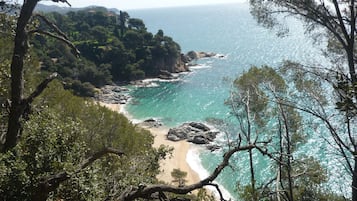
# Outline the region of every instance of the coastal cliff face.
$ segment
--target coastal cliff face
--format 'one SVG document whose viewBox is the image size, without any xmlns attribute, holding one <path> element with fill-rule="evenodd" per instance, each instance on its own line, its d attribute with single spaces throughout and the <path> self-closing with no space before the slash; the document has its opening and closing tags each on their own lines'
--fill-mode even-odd
<svg viewBox="0 0 357 201">
<path fill-rule="evenodd" d="M 71 12 L 63 15 L 56 13 L 45 13 L 46 17 L 50 19 L 68 35 L 70 41 L 73 42 L 81 53 L 81 60 L 76 59 L 71 53 L 71 49 L 62 44 L 54 42 L 46 37 L 38 36 L 34 40 L 33 45 L 42 63 L 41 70 L 51 72 L 57 72 L 65 84 L 65 88 L 74 91 L 77 95 L 86 96 L 93 96 L 95 92 L 93 89 L 102 87 L 109 84 L 118 83 L 123 83 L 147 78 L 160 77 L 164 72 L 175 73 L 188 71 L 187 62 L 183 61 L 180 45 L 174 41 L 171 37 L 165 35 L 163 30 L 158 30 L 157 34 L 148 32 L 143 20 L 135 18 L 130 18 L 129 14 L 125 12 L 115 13 L 104 8 L 92 7 L 76 12 Z"/>
<path fill-rule="evenodd" d="M 182 53 L 179 57 L 163 58 L 161 58 L 155 61 L 155 65 L 156 71 L 159 75 L 162 71 L 166 71 L 172 73 L 178 73 L 190 71 L 189 70 L 187 63 L 185 59 L 185 55 L 183 54 Z"/>
<path fill-rule="evenodd" d="M 160 58 L 155 61 L 154 60 L 155 72 L 156 74 L 160 74 L 161 71 L 166 71 L 171 73 L 184 72 L 185 70 L 183 67 L 185 66 L 185 62 L 184 64 L 180 57 L 174 58 L 176 57 L 171 57 L 173 58 Z"/>
<path fill-rule="evenodd" d="M 165 35 L 163 30 L 159 30 L 155 34 L 148 32 L 143 21 L 135 18 L 130 18 L 129 14 L 121 11 L 119 15 L 104 8 L 89 8 L 76 12 L 71 12 L 64 15 L 56 13 L 47 13 L 46 17 L 53 20 L 55 24 L 68 34 L 69 40 L 73 42 L 81 53 L 81 60 L 76 59 L 71 53 L 71 49 L 63 44 L 54 42 L 54 41 L 42 36 L 37 36 L 33 42 L 33 46 L 41 61 L 41 70 L 46 71 L 50 73 L 57 72 L 65 85 L 65 88 L 71 90 L 76 94 L 82 96 L 95 96 L 95 88 L 100 88 L 106 85 L 116 83 L 122 83 L 156 77 L 167 79 L 173 79 L 172 73 L 188 72 L 191 61 L 210 56 L 210 53 L 198 52 L 191 51 L 187 54 L 181 53 L 180 45 L 174 41 L 171 37 Z"/>
<path fill-rule="evenodd" d="M 212 57 L 216 56 L 216 53 L 207 52 L 203 52 L 189 51 L 188 53 L 184 54 L 182 53 L 178 56 L 175 55 L 170 57 L 164 57 L 156 58 L 154 65 L 155 67 L 155 72 L 154 76 L 165 77 L 169 76 L 168 73 L 173 73 L 190 72 L 189 67 L 191 62 L 199 59 Z"/>
</svg>

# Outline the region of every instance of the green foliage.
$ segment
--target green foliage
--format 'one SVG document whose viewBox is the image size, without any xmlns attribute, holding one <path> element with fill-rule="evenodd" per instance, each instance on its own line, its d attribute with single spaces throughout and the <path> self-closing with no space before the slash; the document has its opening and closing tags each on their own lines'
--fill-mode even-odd
<svg viewBox="0 0 357 201">
<path fill-rule="evenodd" d="M 60 119 L 59 116 L 51 112 L 44 112 L 37 115 L 31 116 L 30 120 L 25 125 L 22 139 L 18 145 L 14 150 L 1 155 L 0 165 L 1 167 L 1 181 L 0 188 L 2 200 L 28 200 L 36 191 L 36 187 L 41 179 L 64 170 L 72 172 L 76 169 L 76 165 L 85 154 L 86 148 L 83 143 L 75 139 L 84 134 L 79 125 L 79 122 L 75 122 L 71 119 Z"/>
<path fill-rule="evenodd" d="M 253 138 L 257 137 L 258 141 L 267 136 L 272 141 L 264 145 L 273 152 L 276 159 L 280 161 L 272 165 L 270 169 L 273 175 L 277 174 L 276 178 L 265 184 L 267 181 L 259 181 L 264 188 L 258 188 L 254 189 L 252 185 L 246 185 L 238 186 L 239 196 L 245 201 L 256 200 L 277 200 L 277 196 L 285 200 L 289 200 L 290 186 L 293 194 L 294 200 L 313 200 L 318 197 L 325 199 L 327 195 L 333 195 L 324 191 L 322 186 L 327 180 L 327 173 L 313 157 L 308 157 L 304 155 L 295 156 L 294 152 L 298 149 L 300 145 L 306 142 L 302 122 L 303 120 L 297 109 L 288 100 L 294 97 L 295 91 L 306 91 L 315 97 L 322 96 L 323 90 L 320 83 L 302 71 L 298 64 L 286 61 L 282 68 L 276 70 L 266 66 L 259 68 L 253 67 L 234 81 L 234 86 L 236 90 L 232 92 L 232 96 L 228 102 L 232 109 L 232 113 L 238 118 L 240 125 L 241 131 L 246 138 Z M 276 190 L 285 190 L 287 193 L 276 194 Z M 337 200 L 339 196 L 334 195 Z M 252 132 L 255 136 L 250 136 Z M 288 82 L 292 84 L 287 85 Z"/>
<path fill-rule="evenodd" d="M 14 28 L 16 22 L 13 17 L 3 14 L 0 13 L 0 25 L 1 23 L 0 30 L 0 77 L 0 105 L 5 103 L 4 102 L 4 97 L 9 97 L 10 71 L 10 66 L 11 58 L 12 54 L 13 44 L 11 41 L 13 40 L 12 31 L 11 33 L 12 28 Z"/>
<path fill-rule="evenodd" d="M 197 195 L 197 199 L 192 199 L 192 201 L 196 200 L 199 201 L 215 201 L 216 199 L 211 193 L 207 192 L 207 190 L 203 188 L 201 189 L 199 189 Z"/>
<path fill-rule="evenodd" d="M 131 18 L 126 12 L 122 12 L 118 15 L 103 8 L 93 8 L 76 12 L 70 12 L 65 15 L 61 15 L 57 13 L 50 13 L 46 16 L 51 19 L 61 30 L 69 36 L 69 40 L 73 42 L 82 54 L 80 59 L 75 58 L 71 52 L 70 48 L 54 39 L 37 36 L 34 37 L 33 44 L 42 63 L 42 70 L 53 72 L 58 72 L 62 78 L 66 81 L 66 88 L 71 89 L 77 94 L 84 96 L 93 96 L 93 87 L 98 87 L 115 82 L 120 82 L 132 80 L 142 79 L 148 76 L 157 76 L 161 69 L 173 69 L 177 61 L 180 57 L 180 46 L 169 37 L 164 36 L 162 30 L 160 37 L 153 37 L 152 33 L 146 31 L 145 24 L 141 19 Z M 87 82 L 92 85 L 84 84 Z"/>
<path fill-rule="evenodd" d="M 12 46 L 10 42 L 9 44 L 9 37 L 0 37 L 0 90 L 0 141 L 1 143 L 1 138 L 5 132 L 6 131 L 7 119 L 8 112 L 7 109 L 7 104 L 8 106 L 7 99 L 9 98 L 10 86 L 10 60 L 11 56 L 9 53 L 11 48 L 12 50 Z"/>
<path fill-rule="evenodd" d="M 238 185 L 237 189 L 238 191 L 238 195 L 242 200 L 247 201 L 253 201 L 258 199 L 256 198 L 261 198 L 257 200 L 264 201 L 268 199 L 264 199 L 262 195 L 261 192 L 260 192 L 255 189 L 254 191 L 251 185 L 247 185 L 243 186 Z M 262 197 L 263 199 L 261 199 Z"/>
<path fill-rule="evenodd" d="M 185 178 L 187 176 L 187 172 L 182 171 L 179 169 L 173 169 L 172 173 L 171 171 L 171 175 L 174 179 L 173 182 L 177 182 L 178 184 L 178 186 L 184 186 L 186 181 Z"/>
<path fill-rule="evenodd" d="M 137 30 L 146 30 L 146 28 L 144 22 L 140 19 L 134 18 L 130 18 L 128 21 L 128 27 L 129 29 L 133 29 L 133 28 Z"/>
<path fill-rule="evenodd" d="M 39 181 L 49 176 L 63 172 L 67 172 L 71 176 L 68 180 L 61 184 L 58 189 L 49 195 L 49 200 L 57 200 L 61 199 L 72 200 L 102 200 L 107 197 L 116 197 L 130 185 L 138 185 L 142 183 L 157 183 L 156 176 L 159 172 L 159 161 L 169 155 L 170 149 L 166 147 L 161 147 L 157 149 L 152 148 L 153 136 L 147 131 L 133 125 L 122 115 L 107 109 L 92 101 L 75 96 L 70 92 L 63 89 L 62 84 L 58 81 L 54 81 L 33 104 L 33 114 L 25 124 L 24 133 L 18 145 L 11 151 L 0 155 L 0 200 L 29 200 L 38 190 Z M 89 167 L 78 172 L 80 166 L 86 158 L 106 147 L 111 147 L 123 151 L 125 156 L 108 155 L 96 161 Z"/>
<path fill-rule="evenodd" d="M 249 111 L 255 114 L 254 119 L 259 125 L 263 125 L 265 120 L 262 118 L 267 115 L 269 103 L 269 93 L 272 92 L 277 94 L 282 93 L 286 90 L 286 86 L 285 82 L 281 76 L 272 68 L 267 66 L 263 66 L 260 68 L 253 66 L 245 73 L 234 81 L 234 87 L 238 89 L 237 98 L 248 102 Z M 232 102 L 237 101 L 236 99 Z"/>
<path fill-rule="evenodd" d="M 294 163 L 294 175 L 303 174 L 297 178 L 294 182 L 295 186 L 294 187 L 295 198 L 300 201 L 307 200 L 311 200 L 311 199 L 322 195 L 323 193 L 321 190 L 321 185 L 327 181 L 327 175 L 326 171 L 321 166 L 318 161 L 312 157 L 308 157 L 303 155 Z"/>
</svg>

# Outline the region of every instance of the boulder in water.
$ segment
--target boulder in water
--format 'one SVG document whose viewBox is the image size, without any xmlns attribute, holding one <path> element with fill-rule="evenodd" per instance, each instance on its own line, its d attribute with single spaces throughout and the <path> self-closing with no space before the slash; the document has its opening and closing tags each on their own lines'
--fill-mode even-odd
<svg viewBox="0 0 357 201">
<path fill-rule="evenodd" d="M 215 131 L 213 131 L 206 125 L 202 123 L 192 122 L 188 123 L 185 123 L 178 127 L 170 129 L 167 135 L 167 139 L 173 141 L 188 140 L 186 141 L 191 142 L 197 144 L 208 144 L 214 140 L 216 136 L 219 132 Z"/>
</svg>

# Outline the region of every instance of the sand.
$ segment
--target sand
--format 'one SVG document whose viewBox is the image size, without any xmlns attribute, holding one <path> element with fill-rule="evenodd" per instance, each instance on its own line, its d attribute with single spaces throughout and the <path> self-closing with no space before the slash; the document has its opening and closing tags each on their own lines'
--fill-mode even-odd
<svg viewBox="0 0 357 201">
<path fill-rule="evenodd" d="M 161 172 L 158 176 L 159 180 L 169 184 L 178 185 L 172 182 L 173 178 L 171 176 L 171 172 L 175 169 L 179 169 L 187 173 L 186 181 L 187 179 L 186 185 L 192 184 L 200 181 L 199 175 L 193 170 L 191 168 L 187 162 L 186 159 L 187 154 L 190 148 L 191 144 L 185 141 L 174 142 L 166 139 L 166 135 L 170 129 L 162 126 L 158 128 L 144 128 L 149 130 L 154 136 L 154 147 L 157 148 L 161 145 L 167 145 L 174 148 L 172 156 L 165 159 L 160 162 L 160 168 Z M 99 102 L 99 104 L 117 112 L 121 112 L 121 104 L 111 104 Z"/>
<path fill-rule="evenodd" d="M 106 107 L 111 110 L 116 112 L 120 112 L 121 108 L 121 105 L 119 104 L 111 104 L 102 102 L 98 102 L 100 105 Z"/>
<path fill-rule="evenodd" d="M 173 156 L 165 160 L 161 161 L 160 166 L 161 173 L 158 175 L 158 179 L 167 183 L 172 184 L 172 180 L 171 173 L 174 169 L 179 169 L 187 173 L 186 181 L 187 179 L 186 185 L 192 184 L 200 181 L 198 174 L 194 171 L 191 168 L 187 162 L 186 159 L 187 154 L 190 148 L 191 144 L 185 141 L 180 141 L 176 142 L 170 141 L 166 139 L 166 135 L 169 129 L 164 127 L 157 128 L 148 128 L 155 137 L 154 140 L 154 147 L 158 148 L 161 145 L 167 145 L 174 148 L 172 155 Z"/>
</svg>

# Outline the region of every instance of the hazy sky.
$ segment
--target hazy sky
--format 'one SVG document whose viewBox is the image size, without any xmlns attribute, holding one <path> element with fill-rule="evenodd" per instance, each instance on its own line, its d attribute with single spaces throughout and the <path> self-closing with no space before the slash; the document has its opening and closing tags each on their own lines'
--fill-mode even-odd
<svg viewBox="0 0 357 201">
<path fill-rule="evenodd" d="M 225 3 L 244 2 L 247 0 L 68 0 L 68 2 L 72 4 L 73 7 L 83 7 L 93 5 L 97 5 L 106 7 L 111 8 L 117 8 L 122 10 L 137 9 L 145 8 L 166 7 L 180 6 L 197 5 L 214 4 Z M 49 4 L 47 3 L 51 1 L 45 0 L 40 2 L 42 3 Z"/>
</svg>

